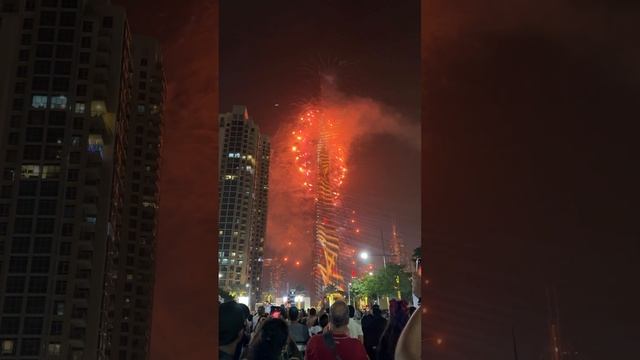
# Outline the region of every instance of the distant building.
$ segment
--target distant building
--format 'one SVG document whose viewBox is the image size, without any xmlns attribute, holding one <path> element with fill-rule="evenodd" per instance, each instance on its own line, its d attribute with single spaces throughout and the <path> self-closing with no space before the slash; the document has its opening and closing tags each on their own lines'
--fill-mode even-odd
<svg viewBox="0 0 640 360">
<path fill-rule="evenodd" d="M 0 166 L 2 173 L 0 189 L 0 359 L 147 359 L 153 279 L 153 240 L 155 232 L 155 213 L 140 208 L 136 219 L 131 210 L 146 201 L 157 205 L 157 168 L 159 136 L 158 128 L 164 90 L 158 68 L 157 50 L 146 40 L 132 40 L 123 8 L 111 5 L 107 0 L 5 0 L 0 2 Z M 149 84 L 148 99 L 140 99 L 142 63 L 136 61 L 149 52 L 149 76 L 158 79 L 157 84 Z M 143 158 L 137 156 L 136 130 L 143 123 Z M 139 198 L 131 180 L 128 175 L 141 170 Z M 140 115 L 134 112 L 141 103 L 157 110 Z"/>
<path fill-rule="evenodd" d="M 258 126 L 249 116 L 245 106 L 234 106 L 232 112 L 220 114 L 219 169 L 219 197 L 220 201 L 219 216 L 219 287 L 233 293 L 249 296 L 251 305 L 261 300 L 261 283 L 267 208 L 268 182 L 270 154 L 270 143 L 268 138 L 260 132 Z"/>
</svg>

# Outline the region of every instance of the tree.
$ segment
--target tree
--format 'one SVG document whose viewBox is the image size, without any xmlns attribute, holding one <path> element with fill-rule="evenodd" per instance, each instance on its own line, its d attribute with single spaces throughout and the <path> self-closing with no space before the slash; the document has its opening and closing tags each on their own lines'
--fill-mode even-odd
<svg viewBox="0 0 640 360">
<path fill-rule="evenodd" d="M 235 299 L 235 295 L 234 297 L 231 293 L 224 289 L 220 288 L 219 291 L 219 296 L 222 297 L 223 301 L 225 302 L 234 301 Z"/>
</svg>

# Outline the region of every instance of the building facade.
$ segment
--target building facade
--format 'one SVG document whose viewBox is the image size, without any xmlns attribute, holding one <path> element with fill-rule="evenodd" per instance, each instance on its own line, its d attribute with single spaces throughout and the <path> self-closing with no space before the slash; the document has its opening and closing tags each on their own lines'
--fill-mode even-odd
<svg viewBox="0 0 640 360">
<path fill-rule="evenodd" d="M 117 358 L 111 349 L 112 325 L 121 292 L 119 286 L 126 273 L 112 263 L 126 263 L 129 252 L 120 251 L 131 227 L 124 215 L 130 190 L 128 175 L 131 171 L 129 149 L 131 124 L 137 126 L 132 88 L 137 71 L 133 50 L 134 43 L 128 27 L 124 10 L 104 0 L 5 0 L 0 2 L 0 159 L 0 168 L 3 173 L 0 200 L 0 359 L 79 359 Z M 143 345 L 139 356 L 126 358 L 145 358 Z"/>
<path fill-rule="evenodd" d="M 248 296 L 251 304 L 261 301 L 262 293 L 261 279 L 266 225 L 270 147 L 269 139 L 261 133 L 257 124 L 249 116 L 245 106 L 234 106 L 232 112 L 220 115 L 219 195 L 220 202 L 219 215 L 219 287 L 240 296 Z"/>
</svg>

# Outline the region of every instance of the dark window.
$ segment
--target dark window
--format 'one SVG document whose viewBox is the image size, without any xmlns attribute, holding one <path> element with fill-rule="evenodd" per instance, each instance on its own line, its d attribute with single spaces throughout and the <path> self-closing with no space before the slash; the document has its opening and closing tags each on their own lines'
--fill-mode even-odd
<svg viewBox="0 0 640 360">
<path fill-rule="evenodd" d="M 63 256 L 67 256 L 71 254 L 71 243 L 69 242 L 62 242 L 61 244 L 60 242 L 59 255 Z"/>
<path fill-rule="evenodd" d="M 77 8 L 78 4 L 77 0 L 62 0 L 62 5 L 61 3 L 62 8 Z"/>
<path fill-rule="evenodd" d="M 23 330 L 23 334 L 32 335 L 38 335 L 42 333 L 42 331 L 43 319 L 39 317 L 27 317 L 24 319 Z"/>
<path fill-rule="evenodd" d="M 60 29 L 58 32 L 58 42 L 68 43 L 72 43 L 74 40 L 74 30 L 70 29 Z"/>
<path fill-rule="evenodd" d="M 71 27 L 75 27 L 76 19 L 76 14 L 73 12 L 64 12 L 60 14 L 60 25 L 62 26 Z"/>
<path fill-rule="evenodd" d="M 48 237 L 37 237 L 34 241 L 34 247 L 33 252 L 37 254 L 42 254 L 47 253 L 47 254 L 51 252 L 52 244 L 52 239 Z"/>
<path fill-rule="evenodd" d="M 20 318 L 18 317 L 3 317 L 0 322 L 0 335 L 9 334 L 16 334 L 19 332 Z"/>
<path fill-rule="evenodd" d="M 42 58 L 49 58 L 53 56 L 53 45 L 45 44 L 41 44 L 37 46 L 36 51 L 36 56 Z"/>
<path fill-rule="evenodd" d="M 64 140 L 64 128 L 49 128 L 47 132 L 47 142 L 50 143 L 55 143 L 62 144 Z"/>
<path fill-rule="evenodd" d="M 91 37 L 83 37 L 81 40 L 81 47 L 84 48 L 91 48 Z"/>
<path fill-rule="evenodd" d="M 72 57 L 72 53 L 73 51 L 71 46 L 69 45 L 58 45 L 56 48 L 56 57 L 62 59 L 69 59 Z"/>
<path fill-rule="evenodd" d="M 23 82 L 16 82 L 14 90 L 15 93 L 21 94 L 25 92 L 25 90 L 26 84 Z"/>
<path fill-rule="evenodd" d="M 25 286 L 25 277 L 23 276 L 8 276 L 7 279 L 6 288 L 6 292 L 9 293 L 20 293 L 24 292 Z"/>
<path fill-rule="evenodd" d="M 12 256 L 10 259 L 8 269 L 9 273 L 26 273 L 27 269 L 27 265 L 28 259 L 26 256 Z"/>
<path fill-rule="evenodd" d="M 78 96 L 86 96 L 87 94 L 87 85 L 81 84 L 79 85 L 77 85 L 76 94 Z"/>
<path fill-rule="evenodd" d="M 16 76 L 19 78 L 25 78 L 27 75 L 27 66 L 18 66 Z"/>
<path fill-rule="evenodd" d="M 15 111 L 22 111 L 24 107 L 24 101 L 22 98 L 18 98 L 13 100 L 13 104 L 12 109 Z"/>
<path fill-rule="evenodd" d="M 5 314 L 19 314 L 22 310 L 22 304 L 23 300 L 22 297 L 10 296 L 5 297 L 5 298 L 3 310 Z"/>
<path fill-rule="evenodd" d="M 82 64 L 89 64 L 90 60 L 90 53 L 85 52 L 81 52 L 79 56 L 79 63 Z"/>
<path fill-rule="evenodd" d="M 142 58 L 140 62 L 140 65 L 143 66 L 147 66 L 148 62 L 149 61 L 145 58 Z"/>
<path fill-rule="evenodd" d="M 112 17 L 108 16 L 110 17 L 105 17 L 103 18 L 103 22 L 102 26 L 105 28 L 112 28 L 113 26 L 113 17 Z"/>
<path fill-rule="evenodd" d="M 30 239 L 27 237 L 16 237 L 12 240 L 11 249 L 11 253 L 14 254 L 25 254 L 29 253 Z"/>
<path fill-rule="evenodd" d="M 49 116 L 49 125 L 58 126 L 65 126 L 66 124 L 66 120 L 67 112 L 63 111 L 50 111 Z M 51 129 L 49 129 L 49 134 L 51 131 Z M 57 130 L 60 131 L 60 129 Z"/>
<path fill-rule="evenodd" d="M 88 21 L 84 21 L 83 24 L 83 31 L 86 32 L 92 32 L 93 24 L 92 22 Z"/>
<path fill-rule="evenodd" d="M 48 284 L 48 277 L 46 276 L 31 276 L 29 280 L 29 293 L 45 293 L 47 292 Z"/>
<path fill-rule="evenodd" d="M 57 200 L 40 200 L 38 210 L 38 215 L 55 215 L 56 213 Z"/>
<path fill-rule="evenodd" d="M 28 124 L 31 125 L 42 125 L 44 124 L 44 120 L 45 112 L 42 110 L 31 110 L 30 112 L 29 110 L 28 120 Z M 40 139 L 35 141 L 41 141 L 41 136 Z"/>
<path fill-rule="evenodd" d="M 79 175 L 79 170 L 77 169 L 69 169 L 68 172 L 67 180 L 70 181 L 78 181 Z"/>
<path fill-rule="evenodd" d="M 40 339 L 38 338 L 28 338 L 22 340 L 22 343 L 20 355 L 27 356 L 36 356 L 40 355 Z"/>
<path fill-rule="evenodd" d="M 50 334 L 53 335 L 61 335 L 62 333 L 62 322 L 60 321 L 53 321 L 51 324 Z"/>
<path fill-rule="evenodd" d="M 42 6 L 45 7 L 57 7 L 58 3 L 58 0 L 42 0 Z"/>
<path fill-rule="evenodd" d="M 62 261 L 58 263 L 57 270 L 57 274 L 60 275 L 67 275 L 69 272 L 69 262 L 67 261 Z"/>
<path fill-rule="evenodd" d="M 39 160 L 42 156 L 42 147 L 39 146 L 41 145 L 25 145 L 24 147 L 24 151 L 22 155 L 22 159 L 25 160 Z"/>
<path fill-rule="evenodd" d="M 19 187 L 19 195 L 24 196 L 34 196 L 36 195 L 38 182 L 36 181 L 21 181 Z"/>
<path fill-rule="evenodd" d="M 55 223 L 55 219 L 44 219 L 40 218 L 37 220 L 36 227 L 36 233 L 39 234 L 52 234 L 54 233 Z"/>
<path fill-rule="evenodd" d="M 50 11 L 43 11 L 41 12 L 40 21 L 40 25 L 43 26 L 55 26 L 56 24 L 56 12 Z"/>
<path fill-rule="evenodd" d="M 32 219 L 30 218 L 16 218 L 15 221 L 14 225 L 14 229 L 15 233 L 20 234 L 29 234 L 31 233 L 32 223 Z"/>
<path fill-rule="evenodd" d="M 50 267 L 50 258 L 47 256 L 36 256 L 32 258 L 31 265 L 31 272 L 34 273 L 49 273 Z"/>
<path fill-rule="evenodd" d="M 19 215 L 33 215 L 35 208 L 35 200 L 33 199 L 19 199 L 17 203 L 16 210 L 16 214 Z"/>
<path fill-rule="evenodd" d="M 23 34 L 21 38 L 21 43 L 22 45 L 27 46 L 31 44 L 31 38 L 32 40 L 31 34 Z"/>
<path fill-rule="evenodd" d="M 59 184 L 57 181 L 43 181 L 41 185 L 41 190 L 40 192 L 41 196 L 49 196 L 51 197 L 58 196 L 58 192 Z"/>
<path fill-rule="evenodd" d="M 45 157 L 44 155 L 45 160 L 60 160 L 61 158 L 62 148 L 58 146 L 47 146 L 45 149 Z"/>
<path fill-rule="evenodd" d="M 0 217 L 5 217 L 9 216 L 10 206 L 11 205 L 7 203 L 4 203 L 0 204 Z"/>
<path fill-rule="evenodd" d="M 77 188 L 73 187 L 69 187 L 66 189 L 65 198 L 68 200 L 75 200 L 76 198 L 77 192 Z"/>
<path fill-rule="evenodd" d="M 37 127 L 28 127 L 26 131 L 26 135 L 25 137 L 27 142 L 38 142 L 42 141 L 43 135 L 43 128 Z"/>
<path fill-rule="evenodd" d="M 13 132 L 9 134 L 9 140 L 8 138 L 9 145 L 17 145 L 19 141 L 19 133 L 15 132 Z"/>
<path fill-rule="evenodd" d="M 19 60 L 22 61 L 28 61 L 30 53 L 29 49 L 19 50 Z"/>
<path fill-rule="evenodd" d="M 66 293 L 67 281 L 59 280 L 57 280 L 55 286 L 55 293 L 59 295 L 63 295 Z"/>
<path fill-rule="evenodd" d="M 71 62 L 69 61 L 56 61 L 54 70 L 54 74 L 59 75 L 69 75 L 71 72 Z"/>
<path fill-rule="evenodd" d="M 17 151 L 15 150 L 8 150 L 6 153 L 6 161 L 9 162 L 15 162 L 17 159 Z"/>
<path fill-rule="evenodd" d="M 34 74 L 42 74 L 49 75 L 51 71 L 51 62 L 49 61 L 39 60 L 34 63 Z"/>
<path fill-rule="evenodd" d="M 85 80 L 89 79 L 88 78 L 88 68 L 80 68 L 78 71 L 78 79 Z"/>
<path fill-rule="evenodd" d="M 50 78 L 46 77 L 44 77 L 34 76 L 32 82 L 32 90 L 37 91 L 48 91 L 50 82 Z"/>
<path fill-rule="evenodd" d="M 69 82 L 70 84 L 69 78 L 65 78 L 56 77 L 53 81 L 53 91 L 67 92 L 69 89 Z"/>
<path fill-rule="evenodd" d="M 72 164 L 79 164 L 80 162 L 80 158 L 81 154 L 78 152 L 73 152 L 69 154 L 69 163 Z"/>
<path fill-rule="evenodd" d="M 73 123 L 73 128 L 76 130 L 81 130 L 83 129 L 84 119 L 82 118 L 74 118 Z"/>
<path fill-rule="evenodd" d="M 53 42 L 54 40 L 54 34 L 55 36 L 54 28 L 40 28 L 38 31 L 38 41 L 43 42 Z"/>
<path fill-rule="evenodd" d="M 70 223 L 64 223 L 62 227 L 62 236 L 71 236 L 73 235 L 74 225 Z"/>
<path fill-rule="evenodd" d="M 25 18 L 23 21 L 23 29 L 33 29 L 34 22 L 33 18 Z"/>
</svg>

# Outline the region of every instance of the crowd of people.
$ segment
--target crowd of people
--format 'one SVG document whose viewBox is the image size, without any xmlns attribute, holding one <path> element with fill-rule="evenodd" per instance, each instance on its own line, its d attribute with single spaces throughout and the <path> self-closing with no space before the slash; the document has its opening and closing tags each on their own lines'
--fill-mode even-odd
<svg viewBox="0 0 640 360">
<path fill-rule="evenodd" d="M 258 359 L 271 360 L 303 359 L 316 360 L 332 359 L 343 360 L 381 360 L 400 359 L 396 352 L 402 333 L 408 331 L 407 323 L 415 313 L 415 308 L 408 306 L 407 301 L 391 299 L 389 303 L 389 310 L 382 311 L 378 305 L 374 305 L 370 310 L 359 311 L 342 301 L 336 301 L 330 307 L 319 310 L 312 308 L 308 310 L 282 306 L 272 306 L 268 309 L 261 305 L 253 315 L 245 305 L 230 301 L 220 305 L 219 350 L 219 358 L 225 360 L 254 360 Z M 419 337 L 413 337 L 419 342 Z"/>
<path fill-rule="evenodd" d="M 388 310 L 382 311 L 378 304 L 359 312 L 355 307 L 340 300 L 336 301 L 329 307 L 303 309 L 299 309 L 294 306 L 259 306 L 253 315 L 247 306 L 233 301 L 220 304 L 219 317 L 219 359 L 224 360 L 397 360 L 416 360 L 421 358 L 421 311 L 410 305 L 404 300 L 391 299 Z M 413 279 L 413 293 L 420 305 L 421 265 L 418 259 L 417 271 Z"/>
</svg>

